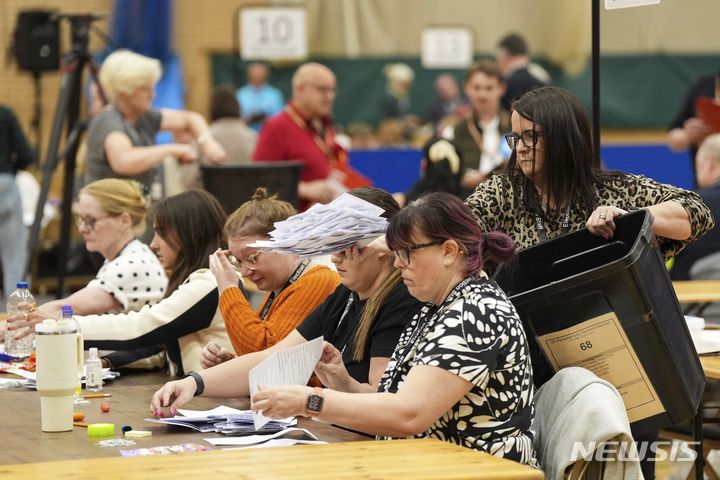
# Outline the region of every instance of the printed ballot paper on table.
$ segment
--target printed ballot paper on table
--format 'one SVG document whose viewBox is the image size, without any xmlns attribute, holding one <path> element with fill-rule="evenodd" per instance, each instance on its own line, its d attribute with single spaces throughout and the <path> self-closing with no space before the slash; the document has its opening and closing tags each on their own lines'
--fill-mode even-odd
<svg viewBox="0 0 720 480">
<path fill-rule="evenodd" d="M 323 337 L 318 337 L 312 340 L 290 348 L 276 352 L 261 362 L 249 371 L 249 382 L 251 399 L 260 388 L 267 388 L 285 385 L 306 385 L 322 353 L 323 343 Z M 253 412 L 254 427 L 259 430 L 271 420 L 259 412 Z"/>
<path fill-rule="evenodd" d="M 357 243 L 363 246 L 386 232 L 387 220 L 382 216 L 384 209 L 345 192 L 328 204 L 316 204 L 306 211 L 274 224 L 275 230 L 270 232 L 271 240 L 260 240 L 248 245 L 259 249 L 291 253 L 305 257 L 327 255 L 343 250 Z"/>
</svg>

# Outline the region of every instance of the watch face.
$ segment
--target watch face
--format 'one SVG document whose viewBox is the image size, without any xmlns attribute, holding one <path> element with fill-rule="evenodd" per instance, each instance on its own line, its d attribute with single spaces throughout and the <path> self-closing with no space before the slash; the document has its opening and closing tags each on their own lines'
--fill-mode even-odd
<svg viewBox="0 0 720 480">
<path fill-rule="evenodd" d="M 315 394 L 308 395 L 307 404 L 307 408 L 308 412 L 315 413 L 320 413 L 322 407 L 323 401 L 323 397 Z"/>
</svg>

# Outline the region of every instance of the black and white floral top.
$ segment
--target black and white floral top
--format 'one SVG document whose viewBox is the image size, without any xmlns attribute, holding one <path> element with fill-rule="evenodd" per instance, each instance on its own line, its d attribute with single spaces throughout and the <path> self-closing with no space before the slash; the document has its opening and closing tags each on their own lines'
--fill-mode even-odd
<svg viewBox="0 0 720 480">
<path fill-rule="evenodd" d="M 514 307 L 496 283 L 488 279 L 467 278 L 458 284 L 440 306 L 426 304 L 413 319 L 402 335 L 379 385 L 378 391 L 395 393 L 401 388 L 406 376 L 414 365 L 427 365 L 442 368 L 460 377 L 474 385 L 461 400 L 419 437 L 430 437 L 531 465 L 537 466 L 533 443 L 532 421 L 534 416 L 532 370 L 527 341 L 522 324 Z"/>
</svg>

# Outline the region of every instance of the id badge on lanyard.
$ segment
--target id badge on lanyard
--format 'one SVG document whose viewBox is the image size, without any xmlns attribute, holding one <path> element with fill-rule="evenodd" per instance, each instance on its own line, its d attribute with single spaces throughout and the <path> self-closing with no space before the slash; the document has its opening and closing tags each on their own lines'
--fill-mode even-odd
<svg viewBox="0 0 720 480">
<path fill-rule="evenodd" d="M 548 241 L 547 230 L 544 222 L 542 218 L 539 214 L 535 214 L 535 224 L 538 235 L 540 242 Z M 561 230 L 561 235 L 570 232 L 570 216 L 571 212 L 569 206 L 565 211 L 563 218 Z"/>
</svg>

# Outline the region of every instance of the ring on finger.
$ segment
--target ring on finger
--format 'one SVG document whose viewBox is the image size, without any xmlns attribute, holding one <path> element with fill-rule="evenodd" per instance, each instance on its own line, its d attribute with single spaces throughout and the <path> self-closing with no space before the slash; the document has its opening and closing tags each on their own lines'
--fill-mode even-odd
<svg viewBox="0 0 720 480">
<path fill-rule="evenodd" d="M 28 321 L 29 317 L 29 316 L 28 312 L 24 312 L 24 320 L 27 321 Z"/>
<path fill-rule="evenodd" d="M 599 218 L 602 219 L 606 219 L 606 215 L 602 214 L 604 215 L 599 215 Z"/>
</svg>

